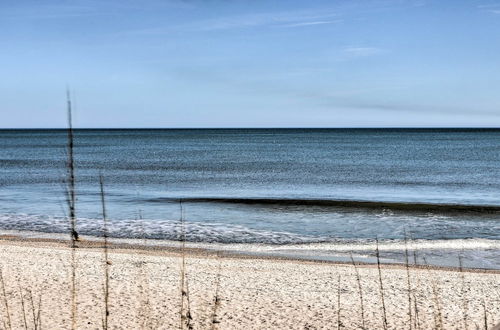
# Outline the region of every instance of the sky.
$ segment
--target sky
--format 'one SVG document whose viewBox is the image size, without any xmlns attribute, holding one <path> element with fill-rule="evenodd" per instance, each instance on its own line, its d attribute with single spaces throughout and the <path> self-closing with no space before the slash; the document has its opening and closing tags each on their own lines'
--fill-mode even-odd
<svg viewBox="0 0 500 330">
<path fill-rule="evenodd" d="M 398 127 L 500 127 L 500 1 L 487 0 L 328 0 L 146 0 L 142 1 L 122 0 L 0 0 L 0 128 L 57 128 L 66 126 L 66 89 L 69 88 L 74 105 L 74 127 L 113 127 Z"/>
</svg>

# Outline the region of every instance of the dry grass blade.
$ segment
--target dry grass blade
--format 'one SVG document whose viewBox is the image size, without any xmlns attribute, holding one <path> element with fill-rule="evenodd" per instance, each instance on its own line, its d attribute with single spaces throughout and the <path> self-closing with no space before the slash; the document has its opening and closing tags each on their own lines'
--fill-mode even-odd
<svg viewBox="0 0 500 330">
<path fill-rule="evenodd" d="M 413 250 L 413 263 L 416 267 L 418 264 L 418 259 L 417 250 L 415 247 Z M 414 241 L 413 235 L 412 235 L 410 231 L 410 241 Z"/>
<path fill-rule="evenodd" d="M 76 243 L 79 238 L 76 228 L 76 210 L 75 206 L 76 202 L 75 183 L 75 172 L 74 149 L 74 138 L 72 122 L 72 105 L 69 90 L 67 92 L 67 105 L 68 127 L 68 142 L 67 151 L 68 155 L 67 168 L 68 172 L 67 183 L 67 202 L 69 211 L 70 229 L 71 251 L 71 315 L 72 329 L 76 329 L 76 317 L 77 309 L 76 300 L 77 296 L 76 289 Z"/>
<path fill-rule="evenodd" d="M 412 307 L 412 297 L 411 299 L 412 294 L 411 279 L 410 274 L 409 263 L 408 242 L 406 228 L 404 231 L 405 254 L 405 265 L 407 278 L 407 282 L 408 304 L 408 311 L 409 323 L 408 321 L 409 329 L 411 330 L 413 329 L 412 324 L 413 326 Z"/>
<path fill-rule="evenodd" d="M 376 239 L 376 253 L 377 265 L 379 282 L 379 286 L 381 298 L 381 304 L 383 315 L 383 330 L 387 330 L 388 326 L 386 308 L 385 304 L 384 291 L 382 276 L 380 258 L 379 245 L 379 241 L 377 236 Z"/>
<path fill-rule="evenodd" d="M 31 305 L 32 318 L 33 326 L 34 330 L 41 330 L 42 326 L 41 318 L 42 298 L 42 292 L 40 292 L 39 297 L 37 304 L 36 306 L 33 298 L 33 294 L 31 290 L 27 290 L 28 295 L 28 299 Z"/>
<path fill-rule="evenodd" d="M 181 297 L 180 314 L 180 329 L 192 329 L 191 320 L 192 320 L 190 308 L 189 291 L 187 276 L 186 271 L 186 259 L 185 246 L 186 244 L 185 229 L 184 211 L 183 207 L 182 200 L 179 200 L 180 212 L 181 238 L 181 256 L 182 260 L 181 267 L 181 274 L 180 293 Z"/>
<path fill-rule="evenodd" d="M 359 273 L 359 271 L 351 253 L 350 254 L 350 258 L 355 271 L 357 284 L 358 284 L 358 289 L 360 301 L 361 318 L 362 322 L 362 330 L 366 329 L 365 318 L 364 303 L 362 286 L 361 281 L 361 277 Z"/>
<path fill-rule="evenodd" d="M 435 317 L 436 319 L 436 325 L 437 323 L 436 329 L 443 329 L 442 308 L 442 304 L 441 304 L 439 288 L 435 278 L 433 277 L 432 285 L 433 293 L 434 300 L 436 308 L 437 308 Z"/>
<path fill-rule="evenodd" d="M 466 291 L 466 287 L 465 274 L 463 270 L 463 258 L 461 254 L 459 254 L 458 258 L 459 264 L 459 268 L 462 285 L 462 290 L 463 310 L 463 315 L 464 329 L 468 330 L 468 303 Z"/>
<path fill-rule="evenodd" d="M 432 276 L 432 288 L 434 304 L 435 308 L 434 309 L 434 328 L 438 330 L 443 329 L 442 311 L 442 307 L 440 299 L 439 287 L 438 287 L 435 276 Z M 426 265 L 428 265 L 427 261 L 425 257 L 423 257 L 424 263 Z"/>
<path fill-rule="evenodd" d="M 219 261 L 215 284 L 216 284 L 215 292 L 214 297 L 214 304 L 212 314 L 212 321 L 211 330 L 215 330 L 217 324 L 221 322 L 217 319 L 217 315 L 218 309 L 220 305 L 220 299 L 219 295 L 221 278 L 222 262 L 222 261 L 219 254 Z"/>
<path fill-rule="evenodd" d="M 412 294 L 414 311 L 413 316 L 414 314 L 413 321 L 413 328 L 417 330 L 421 328 L 420 326 L 419 311 L 419 307 L 417 297 L 418 295 L 414 292 L 419 290 L 420 284 L 420 280 L 417 275 L 417 283 L 414 289 Z M 415 247 L 413 250 L 413 262 L 415 266 L 418 266 L 418 259 L 417 250 Z M 410 240 L 413 241 L 413 237 L 410 232 Z"/>
<path fill-rule="evenodd" d="M 6 318 L 4 320 L 4 328 L 7 329 L 12 329 L 12 327 L 10 313 L 9 307 L 7 294 L 6 292 L 4 279 L 3 274 L 3 270 L 0 266 L 0 283 L 2 291 L 2 299 L 6 314 Z"/>
<path fill-rule="evenodd" d="M 28 329 L 27 318 L 26 312 L 24 295 L 23 293 L 19 279 L 18 280 L 18 286 L 20 298 L 21 305 L 22 311 L 23 320 L 24 328 L 27 329 Z"/>
<path fill-rule="evenodd" d="M 186 310 L 185 319 L 186 329 L 190 330 L 193 329 L 192 320 L 192 318 L 190 306 L 190 298 L 189 287 L 189 283 L 186 276 L 185 289 L 186 293 L 185 298 L 186 296 Z"/>
<path fill-rule="evenodd" d="M 140 312 L 139 310 L 140 318 L 140 325 L 141 329 L 153 329 L 157 328 L 152 325 L 150 304 L 149 287 L 149 281 L 147 269 L 147 263 L 144 258 L 140 263 L 140 270 L 139 268 L 140 276 Z M 138 212 L 138 219 L 140 222 L 140 227 L 141 237 L 145 246 L 147 245 L 146 239 L 146 235 L 144 227 L 143 219 L 141 209 Z"/>
<path fill-rule="evenodd" d="M 68 127 L 68 141 L 67 151 L 68 159 L 67 164 L 68 176 L 67 181 L 68 189 L 68 198 L 67 200 L 69 208 L 70 226 L 70 230 L 71 240 L 73 244 L 78 241 L 79 237 L 76 228 L 76 215 L 75 206 L 76 202 L 75 181 L 75 172 L 74 149 L 74 135 L 72 123 L 72 105 L 69 91 L 67 91 L 67 105 Z"/>
<path fill-rule="evenodd" d="M 110 312 L 109 311 L 109 284 L 110 280 L 109 269 L 110 264 L 108 252 L 108 225 L 106 212 L 105 201 L 104 184 L 104 180 L 102 175 L 99 176 L 100 192 L 102 208 L 103 223 L 104 257 L 104 270 L 105 274 L 104 293 L 104 299 L 105 311 L 103 321 L 103 327 L 105 330 L 108 329 L 108 324 Z"/>
<path fill-rule="evenodd" d="M 39 294 L 38 307 L 36 321 L 38 326 L 37 329 L 42 329 L 41 311 L 42 309 L 42 293 Z"/>
<path fill-rule="evenodd" d="M 419 312 L 418 302 L 417 297 L 415 293 L 412 294 L 414 306 L 414 323 L 414 328 L 417 329 L 421 329 L 420 323 Z M 417 289 L 419 287 L 418 283 L 417 285 Z"/>
<path fill-rule="evenodd" d="M 31 290 L 27 290 L 28 294 L 28 298 L 31 305 L 32 319 L 33 324 L 35 329 L 36 329 L 38 323 L 37 322 L 36 316 L 35 307 L 33 299 L 33 295 Z"/>
<path fill-rule="evenodd" d="M 485 330 L 488 330 L 488 323 L 487 310 L 486 301 L 483 297 L 482 306 L 483 304 L 483 312 L 484 326 Z"/>
<path fill-rule="evenodd" d="M 341 277 L 339 273 L 338 277 L 337 294 L 337 330 L 340 330 L 343 326 L 341 320 Z"/>
</svg>

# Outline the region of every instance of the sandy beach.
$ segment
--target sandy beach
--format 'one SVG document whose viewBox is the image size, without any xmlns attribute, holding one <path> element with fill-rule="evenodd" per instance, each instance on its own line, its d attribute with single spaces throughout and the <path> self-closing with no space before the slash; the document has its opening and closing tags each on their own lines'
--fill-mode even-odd
<svg viewBox="0 0 500 330">
<path fill-rule="evenodd" d="M 206 255 L 197 251 L 188 251 L 185 256 L 190 309 L 193 329 L 279 329 L 361 329 L 364 317 L 365 329 L 383 329 L 383 313 L 378 270 L 376 266 L 327 263 L 245 257 Z M 71 251 L 67 243 L 54 241 L 39 242 L 4 238 L 0 243 L 0 261 L 3 277 L 1 312 L 4 328 L 23 329 L 26 323 L 31 330 L 37 321 L 43 329 L 71 329 Z M 110 270 L 109 329 L 179 329 L 181 304 L 180 281 L 182 258 L 177 250 L 153 250 L 115 246 L 109 250 Z M 500 272 L 465 271 L 461 273 L 451 269 L 410 268 L 412 329 L 466 329 L 486 328 L 485 319 L 489 329 L 500 321 Z M 104 309 L 104 265 L 103 250 L 91 244 L 81 245 L 75 252 L 77 287 L 77 329 L 101 329 Z M 409 329 L 409 307 L 407 271 L 405 267 L 385 265 L 381 270 L 388 329 Z M 359 284 L 361 284 L 363 299 L 363 318 L 360 303 Z M 219 303 L 214 308 L 214 298 L 217 290 Z M 356 268 L 359 272 L 360 282 L 356 280 Z"/>
</svg>

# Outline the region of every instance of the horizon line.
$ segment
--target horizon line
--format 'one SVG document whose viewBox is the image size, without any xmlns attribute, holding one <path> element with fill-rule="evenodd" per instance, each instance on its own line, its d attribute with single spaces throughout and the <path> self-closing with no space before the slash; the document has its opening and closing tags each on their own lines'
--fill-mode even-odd
<svg viewBox="0 0 500 330">
<path fill-rule="evenodd" d="M 317 127 L 298 126 L 282 127 L 271 126 L 265 127 L 254 127 L 250 126 L 246 127 L 244 126 L 238 127 L 233 127 L 73 127 L 74 130 L 227 130 L 250 129 L 256 130 L 261 129 L 500 129 L 500 126 L 357 126 Z M 67 127 L 0 127 L 0 130 L 67 130 Z"/>
</svg>

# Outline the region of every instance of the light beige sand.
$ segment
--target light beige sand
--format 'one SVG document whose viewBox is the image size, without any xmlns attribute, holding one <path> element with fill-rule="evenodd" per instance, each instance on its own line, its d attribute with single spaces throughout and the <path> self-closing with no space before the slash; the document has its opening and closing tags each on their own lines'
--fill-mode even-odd
<svg viewBox="0 0 500 330">
<path fill-rule="evenodd" d="M 220 261 L 220 306 L 217 313 L 216 329 L 337 329 L 338 311 L 338 276 L 340 276 L 340 321 L 343 329 L 359 329 L 361 325 L 360 300 L 354 267 L 350 265 L 250 258 L 218 258 L 209 255 L 189 254 L 186 259 L 193 329 L 211 329 L 215 286 Z M 181 257 L 173 252 L 112 249 L 110 253 L 111 266 L 110 329 L 179 329 Z M 59 244 L 11 241 L 0 241 L 0 265 L 2 269 L 12 329 L 24 329 L 24 324 L 20 294 L 20 286 L 23 293 L 28 326 L 33 329 L 33 317 L 29 291 L 32 292 L 34 307 L 37 312 L 39 295 L 42 294 L 40 316 L 43 329 L 67 329 L 71 327 L 70 262 L 71 250 Z M 411 283 L 418 301 L 419 329 L 434 329 L 440 323 L 437 305 L 441 308 L 441 316 L 445 329 L 464 329 L 464 310 L 466 306 L 466 320 L 469 329 L 484 328 L 483 300 L 486 305 L 488 325 L 490 329 L 500 321 L 500 273 L 458 272 L 447 270 L 411 269 Z M 78 296 L 77 324 L 79 329 L 102 329 L 104 268 L 102 249 L 78 248 L 77 252 Z M 409 329 L 407 280 L 405 268 L 385 266 L 382 272 L 389 329 Z M 382 313 L 377 268 L 372 266 L 357 266 L 361 275 L 367 329 L 382 329 Z M 0 286 L 0 312 L 4 328 L 8 326 L 6 308 Z M 438 305 L 433 292 L 433 282 L 438 292 Z"/>
</svg>

